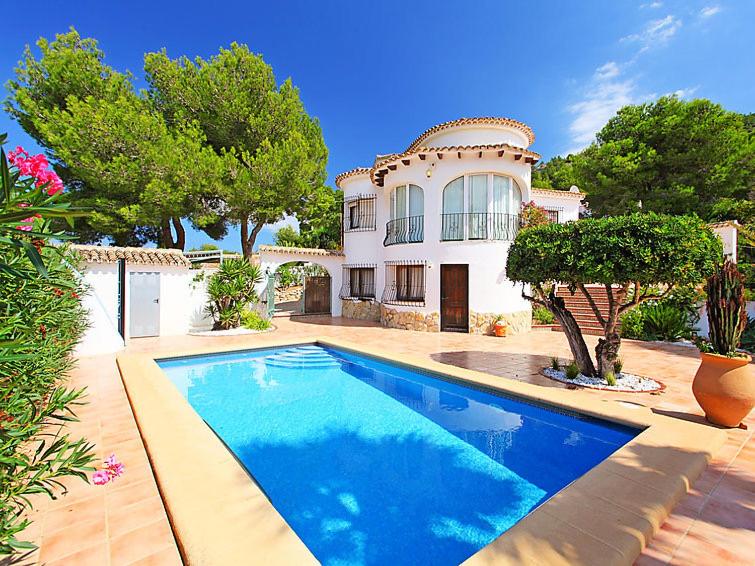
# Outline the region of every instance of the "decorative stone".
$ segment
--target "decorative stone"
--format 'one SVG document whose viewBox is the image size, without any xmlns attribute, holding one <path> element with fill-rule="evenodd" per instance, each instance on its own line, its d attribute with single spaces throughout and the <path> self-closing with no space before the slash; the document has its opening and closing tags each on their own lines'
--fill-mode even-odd
<svg viewBox="0 0 755 566">
<path fill-rule="evenodd" d="M 494 323 L 500 313 L 478 313 L 470 310 L 469 321 L 469 332 L 473 334 L 481 334 L 490 335 L 494 334 Z M 503 317 L 508 327 L 507 334 L 511 335 L 529 331 L 531 328 L 531 311 L 527 310 L 510 313 L 503 313 Z"/>
<path fill-rule="evenodd" d="M 342 317 L 347 318 L 361 320 L 366 320 L 377 321 L 381 320 L 381 306 L 379 302 L 369 300 L 347 299 L 341 299 L 342 311 Z"/>
<path fill-rule="evenodd" d="M 439 313 L 435 312 L 427 314 L 415 311 L 401 311 L 380 305 L 380 320 L 382 325 L 391 328 L 397 328 L 427 332 L 439 332 Z"/>
</svg>

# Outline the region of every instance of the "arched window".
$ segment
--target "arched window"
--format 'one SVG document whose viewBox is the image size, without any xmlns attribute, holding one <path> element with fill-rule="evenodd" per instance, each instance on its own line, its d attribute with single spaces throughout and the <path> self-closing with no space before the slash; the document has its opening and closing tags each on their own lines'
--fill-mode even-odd
<svg viewBox="0 0 755 566">
<path fill-rule="evenodd" d="M 384 245 L 403 243 L 422 242 L 424 234 L 424 202 L 423 189 L 416 185 L 408 184 L 395 187 L 390 193 L 390 220 L 387 225 Z"/>
<path fill-rule="evenodd" d="M 511 239 L 516 234 L 522 199 L 522 193 L 516 181 L 512 177 L 490 173 L 474 173 L 457 178 L 448 183 L 443 190 L 443 207 L 441 240 L 486 239 Z"/>
<path fill-rule="evenodd" d="M 391 220 L 409 217 L 424 215 L 424 204 L 423 189 L 416 185 L 410 184 L 408 185 L 401 185 L 393 189 L 391 193 Z"/>
</svg>

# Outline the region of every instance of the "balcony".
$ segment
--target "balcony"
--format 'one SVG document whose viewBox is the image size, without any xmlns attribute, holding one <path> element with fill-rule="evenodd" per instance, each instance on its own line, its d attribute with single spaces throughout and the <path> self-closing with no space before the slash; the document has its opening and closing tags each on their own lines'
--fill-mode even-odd
<svg viewBox="0 0 755 566">
<path fill-rule="evenodd" d="M 384 246 L 407 243 L 414 243 L 423 242 L 424 234 L 424 216 L 410 216 L 389 221 L 386 225 L 386 235 L 384 241 Z"/>
<path fill-rule="evenodd" d="M 441 241 L 486 240 L 495 240 L 510 241 L 514 239 L 520 228 L 520 216 L 515 214 L 497 213 L 469 212 L 471 213 L 447 213 L 441 215 Z"/>
</svg>

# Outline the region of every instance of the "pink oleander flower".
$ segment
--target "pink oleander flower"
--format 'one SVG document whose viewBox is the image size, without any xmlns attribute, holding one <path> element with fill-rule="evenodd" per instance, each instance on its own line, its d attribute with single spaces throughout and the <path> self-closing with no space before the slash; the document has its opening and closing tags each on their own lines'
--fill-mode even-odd
<svg viewBox="0 0 755 566">
<path fill-rule="evenodd" d="M 125 473 L 125 466 L 117 460 L 115 454 L 112 454 L 104 460 L 103 467 L 101 470 L 97 470 L 92 476 L 92 480 L 95 485 L 104 485 Z"/>
<path fill-rule="evenodd" d="M 108 483 L 111 479 L 109 473 L 105 470 L 99 470 L 95 471 L 92 477 L 92 480 L 95 485 L 104 485 Z"/>
<path fill-rule="evenodd" d="M 35 186 L 40 187 L 47 184 L 47 192 L 49 196 L 55 195 L 63 190 L 63 184 L 58 175 L 53 171 L 49 169 L 49 162 L 44 154 L 39 154 L 32 156 L 20 146 L 8 153 L 8 161 L 17 169 L 22 176 L 34 177 L 35 181 Z"/>
<path fill-rule="evenodd" d="M 104 463 L 105 469 L 110 473 L 112 477 L 118 477 L 122 475 L 125 470 L 125 466 L 120 462 L 119 462 L 114 454 L 110 454 L 112 455 L 106 459 Z"/>
</svg>

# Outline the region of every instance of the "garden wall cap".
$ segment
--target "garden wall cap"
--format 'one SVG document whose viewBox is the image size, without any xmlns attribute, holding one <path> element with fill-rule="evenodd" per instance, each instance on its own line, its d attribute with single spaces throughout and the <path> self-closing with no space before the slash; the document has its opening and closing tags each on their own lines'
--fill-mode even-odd
<svg viewBox="0 0 755 566">
<path fill-rule="evenodd" d="M 708 226 L 712 228 L 729 227 L 741 227 L 740 223 L 736 220 L 728 220 L 726 221 L 717 222 L 708 224 Z"/>
<path fill-rule="evenodd" d="M 550 189 L 532 187 L 532 195 L 538 195 L 568 199 L 578 199 L 580 200 L 586 196 L 587 194 L 579 191 Z"/>
<path fill-rule="evenodd" d="M 120 247 L 75 244 L 71 246 L 72 250 L 80 254 L 86 263 L 114 263 L 121 259 L 125 259 L 127 263 L 143 265 L 190 267 L 191 263 L 183 254 L 181 250 L 173 249 L 152 248 Z"/>
<path fill-rule="evenodd" d="M 260 253 L 270 253 L 293 254 L 319 256 L 330 256 L 343 257 L 344 255 L 343 250 L 330 250 L 315 248 L 305 248 L 268 245 L 260 245 L 258 251 Z"/>
</svg>

